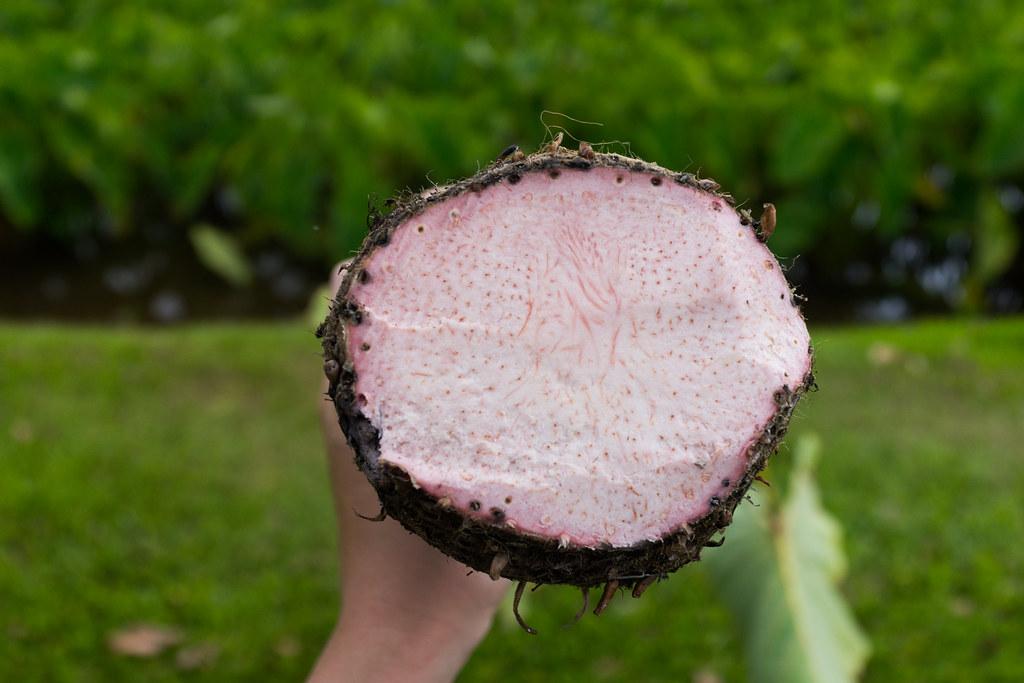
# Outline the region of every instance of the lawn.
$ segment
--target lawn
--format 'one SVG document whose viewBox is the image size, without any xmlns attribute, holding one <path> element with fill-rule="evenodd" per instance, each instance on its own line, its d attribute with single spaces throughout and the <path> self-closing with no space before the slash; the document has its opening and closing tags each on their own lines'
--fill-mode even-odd
<svg viewBox="0 0 1024 683">
<path fill-rule="evenodd" d="M 295 324 L 197 327 L 165 331 L 0 325 L 0 680 L 37 681 L 184 680 L 296 680 L 307 671 L 333 621 L 336 599 L 332 519 L 314 407 L 320 362 L 315 338 Z M 1024 668 L 1024 319 L 995 322 L 930 322 L 911 326 L 814 330 L 820 391 L 801 404 L 791 433 L 815 431 L 825 442 L 818 477 L 827 508 L 844 524 L 850 571 L 843 588 L 874 647 L 865 678 L 874 681 L 1020 681 Z M 604 615 L 561 630 L 577 607 L 577 591 L 547 587 L 527 596 L 526 613 L 542 634 L 533 638 L 516 629 L 506 609 L 461 678 L 466 681 L 686 681 L 703 671 L 733 682 L 745 677 L 739 631 L 712 589 L 706 568 L 696 564 L 653 587 L 641 601 L 620 597 Z M 130 658 L 109 651 L 108 634 L 139 622 L 176 628 L 183 642 L 154 658 Z"/>
</svg>

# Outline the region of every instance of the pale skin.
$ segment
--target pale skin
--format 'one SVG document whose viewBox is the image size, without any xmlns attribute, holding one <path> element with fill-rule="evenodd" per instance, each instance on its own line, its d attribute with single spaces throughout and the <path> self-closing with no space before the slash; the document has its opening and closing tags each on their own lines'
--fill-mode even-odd
<svg viewBox="0 0 1024 683">
<path fill-rule="evenodd" d="M 330 481 L 339 533 L 341 584 L 341 605 L 337 623 L 308 679 L 312 683 L 371 682 L 435 683 L 453 680 L 489 629 L 496 609 L 508 588 L 507 580 L 492 581 L 485 573 L 468 574 L 465 566 L 448 558 L 389 518 L 374 523 L 356 515 L 375 516 L 381 508 L 375 492 L 355 466 L 353 452 L 344 438 L 332 403 L 324 399 L 325 381 L 320 396 L 320 418 L 326 446 Z M 330 284 L 332 293 L 338 290 L 343 266 L 337 266 Z"/>
</svg>

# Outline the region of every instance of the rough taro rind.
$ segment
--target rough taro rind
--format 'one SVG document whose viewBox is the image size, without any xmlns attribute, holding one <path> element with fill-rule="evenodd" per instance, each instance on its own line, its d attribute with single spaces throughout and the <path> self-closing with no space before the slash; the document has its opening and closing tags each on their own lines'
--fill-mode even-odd
<svg viewBox="0 0 1024 683">
<path fill-rule="evenodd" d="M 395 228 L 433 204 L 467 192 L 477 192 L 496 183 L 518 183 L 525 174 L 609 167 L 649 174 L 653 183 L 677 182 L 732 203 L 732 196 L 719 191 L 718 183 L 686 173 L 676 173 L 652 163 L 613 154 L 596 153 L 587 145 L 582 154 L 559 147 L 526 157 L 511 154 L 470 178 L 426 193 L 410 195 L 392 203 L 387 214 L 371 213 L 368 237 L 348 268 L 329 313 L 317 332 L 322 341 L 330 394 L 338 413 L 341 427 L 355 452 L 357 465 L 377 490 L 384 512 L 446 554 L 476 570 L 511 579 L 546 584 L 568 584 L 587 588 L 603 584 L 619 587 L 633 586 L 636 595 L 651 582 L 699 558 L 703 547 L 716 544 L 711 537 L 730 524 L 734 510 L 785 435 L 792 411 L 802 395 L 815 385 L 811 371 L 793 386 L 782 386 L 775 394 L 776 412 L 747 453 L 747 468 L 742 478 L 704 516 L 658 541 L 645 541 L 627 548 L 603 547 L 579 547 L 513 530 L 497 522 L 492 524 L 465 517 L 416 486 L 402 469 L 378 462 L 380 435 L 361 410 L 353 388 L 357 377 L 345 343 L 347 326 L 360 324 L 363 317 L 358 305 L 347 296 L 354 282 L 369 275 L 361 267 L 376 250 L 387 246 Z M 745 211 L 739 211 L 740 221 L 761 236 L 760 224 Z"/>
</svg>

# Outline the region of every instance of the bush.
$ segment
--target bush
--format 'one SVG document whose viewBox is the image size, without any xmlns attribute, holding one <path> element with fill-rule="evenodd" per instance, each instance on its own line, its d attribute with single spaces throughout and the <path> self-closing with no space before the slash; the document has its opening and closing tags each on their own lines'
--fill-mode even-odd
<svg viewBox="0 0 1024 683">
<path fill-rule="evenodd" d="M 603 128 L 545 116 L 591 142 L 625 137 L 638 155 L 714 177 L 743 201 L 775 200 L 781 225 L 772 245 L 782 255 L 808 254 L 820 271 L 841 273 L 857 262 L 871 263 L 900 236 L 913 236 L 925 249 L 946 255 L 950 242 L 969 250 L 968 301 L 1015 262 L 1024 165 L 1024 48 L 1024 5 L 1006 0 L 980 3 L 882 2 L 658 2 L 638 10 L 626 3 L 451 2 L 440 12 L 434 3 L 285 1 L 226 3 L 186 0 L 139 3 L 126 0 L 5 0 L 0 11 L 0 223 L 66 237 L 86 232 L 123 234 L 151 220 L 186 228 L 200 220 L 236 227 L 248 241 L 279 235 L 296 251 L 328 260 L 353 248 L 362 235 L 368 197 L 471 173 L 511 141 L 532 149 L 545 134 L 538 115 L 546 108 L 605 123 Z"/>
</svg>

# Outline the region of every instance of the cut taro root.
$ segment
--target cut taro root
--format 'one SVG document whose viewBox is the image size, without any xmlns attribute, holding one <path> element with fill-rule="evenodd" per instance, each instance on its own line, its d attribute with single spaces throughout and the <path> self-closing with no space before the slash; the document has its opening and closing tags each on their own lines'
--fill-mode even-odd
<svg viewBox="0 0 1024 683">
<path fill-rule="evenodd" d="M 369 236 L 349 267 L 321 333 L 332 397 L 360 467 L 378 492 L 385 513 L 470 568 L 519 581 L 605 587 L 599 610 L 621 586 L 641 593 L 652 581 L 697 558 L 716 532 L 730 524 L 733 510 L 779 443 L 798 398 L 812 385 L 810 337 L 779 264 L 762 240 L 761 226 L 710 181 L 623 156 L 553 146 L 535 155 L 511 154 L 469 179 L 397 201 L 386 215 L 373 216 Z M 774 229 L 774 209 L 766 206 L 765 229 Z"/>
</svg>

